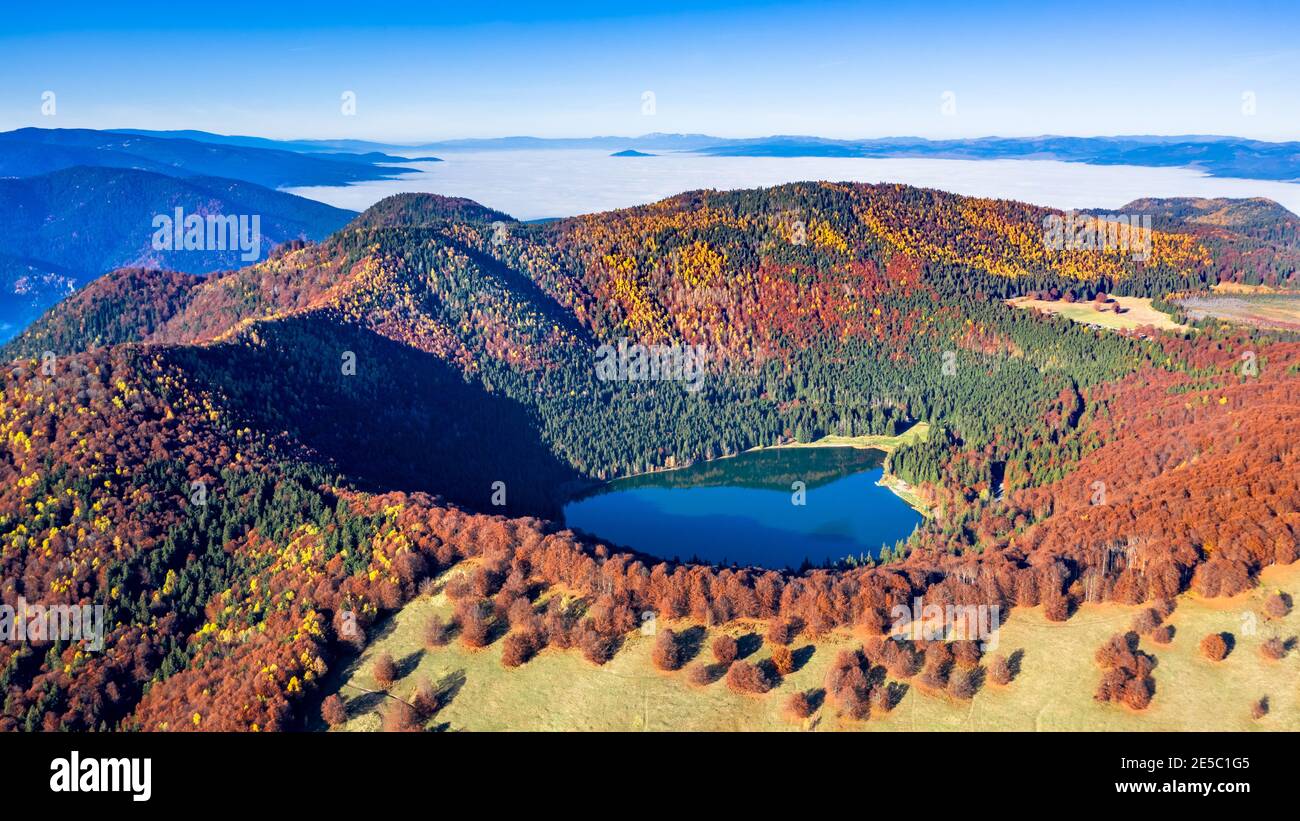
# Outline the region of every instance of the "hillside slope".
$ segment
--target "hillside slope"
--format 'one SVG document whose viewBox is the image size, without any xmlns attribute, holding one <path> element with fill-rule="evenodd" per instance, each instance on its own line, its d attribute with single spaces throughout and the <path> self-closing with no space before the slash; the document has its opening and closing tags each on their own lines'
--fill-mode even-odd
<svg viewBox="0 0 1300 821">
<path fill-rule="evenodd" d="M 277 244 L 300 239 L 321 239 L 352 219 L 354 213 L 238 180 L 201 177 L 178 178 L 141 170 L 77 167 L 38 176 L 0 180 L 0 229 L 8 239 L 7 259 L 21 258 L 40 272 L 64 272 L 53 277 L 42 273 L 10 275 L 10 284 L 0 299 L 0 320 L 20 327 L 68 292 L 113 269 L 135 266 L 199 273 L 247 265 L 249 258 L 264 259 Z M 156 217 L 161 215 L 173 220 L 178 207 L 184 215 L 245 216 L 244 248 L 232 238 L 226 250 L 205 247 L 201 250 L 155 249 Z M 258 237 L 252 236 L 252 216 L 257 216 Z"/>
<path fill-rule="evenodd" d="M 1252 285 L 1264 285 L 1288 288 L 1300 287 L 1300 218 L 1276 203 L 1264 198 L 1228 199 L 1167 198 L 1163 199 L 1139 199 L 1125 205 L 1118 213 L 1152 214 L 1155 229 L 1192 235 L 1205 244 L 1215 259 L 1221 280 Z"/>
<path fill-rule="evenodd" d="M 798 184 L 765 191 L 694 192 L 641 208 L 531 226 L 500 219 L 466 201 L 432 197 L 390 201 L 318 244 L 293 246 L 258 264 L 204 278 L 124 270 L 64 302 L 9 348 L 0 403 L 0 598 L 97 603 L 107 607 L 106 651 L 50 642 L 0 646 L 1 728 L 282 729 L 299 720 L 317 684 L 378 619 L 418 593 L 421 581 L 461 564 L 470 578 L 457 592 L 456 624 L 467 642 L 507 641 L 516 660 L 548 646 L 605 662 L 648 612 L 718 626 L 751 619 L 796 619 L 814 637 L 842 628 L 879 634 L 899 600 L 1037 607 L 1056 622 L 1090 601 L 1154 602 L 1190 589 L 1209 598 L 1248 591 L 1268 565 L 1295 562 L 1300 536 L 1300 343 L 1266 332 L 1212 329 L 1189 335 L 1108 333 L 1014 309 L 993 298 L 1036 286 L 1069 290 L 1182 288 L 1211 278 L 1217 262 L 1193 236 L 1161 236 L 1154 264 L 1140 266 L 1122 255 L 1046 251 L 1033 241 L 1043 210 L 900 187 Z M 797 573 L 670 563 L 574 537 L 554 521 L 569 488 L 602 478 L 829 434 L 891 434 L 922 420 L 931 436 L 890 454 L 890 469 L 925 493 L 938 512 L 911 538 L 871 560 Z M 681 380 L 609 377 L 594 366 L 600 344 L 697 345 L 708 354 L 698 391 Z"/>
</svg>

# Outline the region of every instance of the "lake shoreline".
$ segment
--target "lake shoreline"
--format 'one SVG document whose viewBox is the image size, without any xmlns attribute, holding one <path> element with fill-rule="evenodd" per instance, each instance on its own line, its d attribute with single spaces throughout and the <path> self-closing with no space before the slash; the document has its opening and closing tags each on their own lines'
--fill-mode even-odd
<svg viewBox="0 0 1300 821">
<path fill-rule="evenodd" d="M 564 505 L 564 524 L 572 530 L 655 557 L 680 560 L 684 556 L 722 566 L 736 564 L 781 570 L 810 566 L 837 566 L 849 557 L 874 556 L 908 538 L 926 519 L 884 475 L 885 450 L 866 443 L 883 444 L 877 439 L 857 441 L 857 448 L 832 439 L 813 447 L 783 447 L 749 448 L 725 460 L 697 460 L 693 465 L 615 481 Z"/>
<path fill-rule="evenodd" d="M 883 435 L 867 435 L 855 437 L 829 435 L 808 443 L 799 442 L 757 447 L 744 452 L 782 449 L 820 447 L 849 447 L 857 449 L 874 449 L 889 454 L 902 445 L 927 438 L 931 427 L 925 422 L 918 422 L 903 433 L 891 436 Z M 933 514 L 928 505 L 907 482 L 885 470 L 877 484 L 893 493 L 926 520 L 933 519 Z"/>
<path fill-rule="evenodd" d="M 710 459 L 697 460 L 685 464 L 653 468 L 591 483 L 582 487 L 574 496 L 580 495 L 594 488 L 634 478 L 682 470 L 698 464 L 705 464 L 734 458 L 749 453 L 787 449 L 844 447 L 862 450 L 874 449 L 889 454 L 902 445 L 925 439 L 929 436 L 930 425 L 926 422 L 916 422 L 904 432 L 895 435 L 873 434 L 852 437 L 831 434 L 809 442 L 790 442 L 754 447 Z M 924 499 L 904 480 L 885 471 L 877 484 L 892 492 L 926 520 L 933 519 L 933 513 Z"/>
</svg>

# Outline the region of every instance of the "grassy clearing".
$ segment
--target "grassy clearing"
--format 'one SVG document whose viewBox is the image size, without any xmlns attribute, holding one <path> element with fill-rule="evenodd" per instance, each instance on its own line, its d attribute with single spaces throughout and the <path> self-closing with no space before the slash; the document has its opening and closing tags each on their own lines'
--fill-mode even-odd
<svg viewBox="0 0 1300 821">
<path fill-rule="evenodd" d="M 1015 610 L 1000 632 L 997 653 L 1023 652 L 1020 675 L 1006 688 L 986 683 L 969 703 L 921 692 L 912 685 L 892 712 L 860 723 L 839 718 L 827 705 L 802 723 L 783 716 L 783 701 L 794 690 L 819 688 L 838 648 L 857 646 L 860 640 L 844 632 L 810 644 L 800 637 L 794 644 L 798 655 L 809 655 L 803 665 L 766 696 L 734 695 L 721 680 L 700 688 L 689 684 L 684 672 L 660 673 L 651 664 L 652 638 L 634 634 L 608 665 L 593 667 L 576 651 L 547 651 L 513 671 L 500 665 L 501 640 L 479 651 L 466 650 L 458 642 L 427 652 L 420 643 L 423 627 L 430 614 L 450 615 L 451 607 L 444 594 L 420 597 L 394 616 L 357 661 L 336 673 L 327 685 L 347 701 L 351 717 L 343 729 L 368 732 L 381 726 L 369 671 L 373 658 L 389 651 L 405 674 L 392 690 L 408 697 L 421 677 L 453 681 L 453 696 L 429 727 L 456 730 L 864 730 L 1084 730 L 1107 731 L 1177 730 L 1300 731 L 1300 647 L 1279 661 L 1265 660 L 1258 647 L 1270 637 L 1290 638 L 1300 633 L 1300 606 L 1285 618 L 1268 622 L 1262 614 L 1263 600 L 1273 589 L 1287 590 L 1300 602 L 1300 564 L 1265 570 L 1260 588 L 1232 599 L 1207 601 L 1186 594 L 1169 620 L 1177 632 L 1172 644 L 1163 647 L 1143 638 L 1141 648 L 1157 657 L 1156 694 L 1151 707 L 1142 713 L 1092 700 L 1100 674 L 1092 654 L 1110 635 L 1126 630 L 1138 608 L 1111 604 L 1086 606 L 1065 623 L 1047 622 L 1039 608 Z M 1234 651 L 1221 663 L 1204 660 L 1197 647 L 1203 635 L 1228 631 L 1237 639 Z M 1259 721 L 1250 717 L 1251 704 L 1267 695 L 1271 711 Z M 763 634 L 763 624 L 728 626 L 731 635 Z M 708 645 L 718 629 L 706 631 L 697 660 L 710 660 Z M 751 662 L 769 657 L 769 648 L 763 644 L 748 657 Z M 1257 621 L 1253 635 L 1242 626 Z M 696 626 L 681 622 L 675 630 Z"/>
<path fill-rule="evenodd" d="M 925 422 L 917 422 L 907 430 L 897 435 L 868 435 L 856 436 L 828 435 L 807 443 L 796 442 L 772 446 L 765 448 L 755 448 L 751 450 L 818 447 L 849 447 L 861 449 L 875 449 L 890 452 L 903 445 L 921 441 L 928 437 L 930 426 Z"/>
<path fill-rule="evenodd" d="M 1228 282 L 1219 282 L 1210 288 L 1215 294 L 1285 294 L 1300 295 L 1290 289 L 1260 284 L 1256 285 Z"/>
<path fill-rule="evenodd" d="M 1300 293 L 1279 293 L 1261 292 L 1228 292 L 1207 296 L 1196 296 L 1180 299 L 1179 303 L 1192 319 L 1214 318 L 1222 321 L 1249 325 L 1254 327 L 1295 331 L 1300 331 Z"/>
<path fill-rule="evenodd" d="M 1148 298 L 1117 296 L 1113 299 L 1126 309 L 1125 313 L 1116 314 L 1112 311 L 1097 311 L 1091 302 L 1046 301 L 1020 297 L 1008 300 L 1008 304 L 1017 308 L 1029 308 L 1052 314 L 1059 315 L 1076 322 L 1116 330 L 1135 330 L 1142 327 L 1152 326 L 1160 330 L 1184 331 L 1188 328 L 1173 321 L 1169 315 L 1152 307 L 1152 300 Z"/>
</svg>

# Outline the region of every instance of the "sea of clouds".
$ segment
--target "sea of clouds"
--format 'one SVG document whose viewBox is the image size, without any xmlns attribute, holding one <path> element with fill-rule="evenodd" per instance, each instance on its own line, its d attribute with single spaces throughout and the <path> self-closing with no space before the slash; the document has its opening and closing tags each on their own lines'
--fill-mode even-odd
<svg viewBox="0 0 1300 821">
<path fill-rule="evenodd" d="M 648 157 L 612 157 L 605 151 L 552 149 L 548 150 L 452 152 L 442 154 L 443 163 L 405 163 L 420 170 L 398 179 L 339 186 L 290 188 L 289 192 L 360 212 L 387 195 L 402 192 L 425 192 L 466 197 L 524 220 L 569 216 L 643 204 L 689 190 L 750 188 L 806 180 L 906 183 L 968 195 L 1013 199 L 1061 209 L 1117 208 L 1140 197 L 1267 197 L 1300 214 L 1300 185 L 1282 182 L 1209 177 L 1193 169 L 1092 165 L 1043 160 L 972 160 L 726 157 L 671 154 Z"/>
</svg>

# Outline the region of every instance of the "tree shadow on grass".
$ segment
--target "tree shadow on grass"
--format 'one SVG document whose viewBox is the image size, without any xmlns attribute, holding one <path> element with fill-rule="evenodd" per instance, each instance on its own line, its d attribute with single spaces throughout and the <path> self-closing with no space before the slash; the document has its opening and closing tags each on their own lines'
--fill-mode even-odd
<svg viewBox="0 0 1300 821">
<path fill-rule="evenodd" d="M 399 680 L 405 678 L 417 668 L 425 653 L 424 649 L 420 649 L 409 654 L 396 661 L 395 665 L 396 671 L 396 678 Z"/>
<path fill-rule="evenodd" d="M 504 618 L 496 618 L 491 621 L 488 629 L 485 646 L 489 646 L 501 639 L 509 632 L 510 626 L 508 620 Z"/>
<path fill-rule="evenodd" d="M 435 712 L 439 712 L 446 708 L 457 696 L 463 688 L 467 680 L 466 670 L 460 669 L 443 676 L 434 686 L 434 693 L 437 704 Z"/>
<path fill-rule="evenodd" d="M 737 646 L 737 659 L 744 659 L 756 652 L 761 648 L 763 641 L 762 637 L 755 633 L 749 633 L 736 638 Z"/>
<path fill-rule="evenodd" d="M 346 701 L 346 717 L 350 719 L 369 713 L 377 709 L 387 696 L 385 691 L 372 691 L 363 693 Z"/>
<path fill-rule="evenodd" d="M 887 708 L 891 710 L 899 704 L 910 689 L 910 685 L 902 682 L 890 682 L 886 685 L 887 689 Z"/>
<path fill-rule="evenodd" d="M 384 706 L 400 700 L 411 706 L 415 703 L 414 692 L 406 698 L 390 691 L 376 690 L 362 694 L 348 701 L 346 706 L 348 719 L 374 712 L 379 714 L 382 722 Z M 432 710 L 428 711 L 425 721 L 432 720 L 454 700 L 465 685 L 467 678 L 465 670 L 461 669 L 444 675 L 432 686 L 434 702 Z M 442 722 L 423 728 L 424 732 L 444 732 L 450 729 L 450 722 Z M 403 662 L 418 658 L 422 651 L 404 657 Z"/>
<path fill-rule="evenodd" d="M 754 663 L 760 669 L 772 684 L 772 689 L 779 688 L 785 679 L 780 673 L 775 664 L 771 659 L 764 659 Z"/>
<path fill-rule="evenodd" d="M 720 663 L 699 662 L 692 666 L 692 671 L 697 669 L 701 672 L 691 676 L 691 682 L 699 686 L 707 686 L 715 683 L 723 677 L 728 669 L 729 665 Z"/>
<path fill-rule="evenodd" d="M 792 652 L 792 658 L 795 671 L 801 670 L 815 655 L 816 649 L 814 645 L 809 644 Z"/>
<path fill-rule="evenodd" d="M 824 688 L 817 687 L 804 692 L 807 698 L 812 712 L 815 712 L 822 707 L 826 699 L 826 692 Z"/>
<path fill-rule="evenodd" d="M 884 685 L 887 679 L 887 668 L 881 665 L 872 665 L 868 667 L 866 674 L 867 683 L 871 688 Z"/>
<path fill-rule="evenodd" d="M 1013 680 L 1020 675 L 1025 651 L 1022 649 L 1017 649 L 1008 656 L 1007 661 L 1007 666 Z"/>
<path fill-rule="evenodd" d="M 704 627 L 696 625 L 677 633 L 677 642 L 683 666 L 695 660 L 702 650 L 706 636 L 706 631 Z"/>
<path fill-rule="evenodd" d="M 375 624 L 370 627 L 365 636 L 365 643 L 367 647 L 372 647 L 377 643 L 389 637 L 396 630 L 397 622 L 395 616 L 397 611 L 393 612 Z"/>
</svg>

